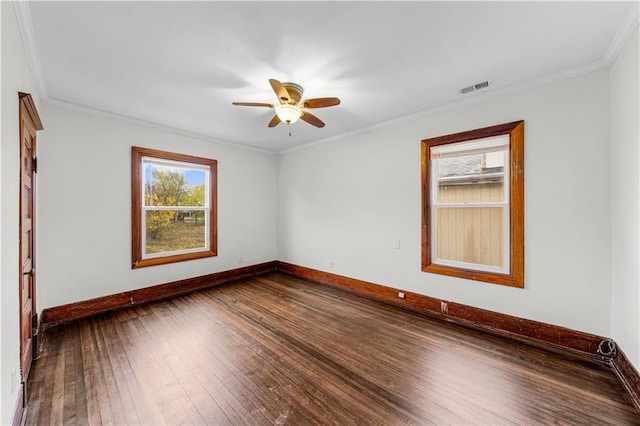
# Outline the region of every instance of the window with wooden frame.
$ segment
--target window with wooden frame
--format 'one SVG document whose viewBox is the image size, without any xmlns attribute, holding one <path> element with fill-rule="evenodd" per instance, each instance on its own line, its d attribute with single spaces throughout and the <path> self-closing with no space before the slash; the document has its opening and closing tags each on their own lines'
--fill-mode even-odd
<svg viewBox="0 0 640 426">
<path fill-rule="evenodd" d="M 132 146 L 132 268 L 136 268 L 215 256 L 217 255 L 217 161 L 204 158 Z"/>
<path fill-rule="evenodd" d="M 470 131 L 422 140 L 422 271 L 523 288 L 524 284 L 524 120 Z"/>
</svg>

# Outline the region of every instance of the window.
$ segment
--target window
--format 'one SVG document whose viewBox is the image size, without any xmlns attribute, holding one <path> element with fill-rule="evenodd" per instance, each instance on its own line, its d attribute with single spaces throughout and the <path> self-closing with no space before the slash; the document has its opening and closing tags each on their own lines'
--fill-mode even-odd
<svg viewBox="0 0 640 426">
<path fill-rule="evenodd" d="M 423 189 L 422 226 L 422 271 L 517 287 L 524 288 L 524 121 L 519 121 L 486 128 L 422 140 L 422 185 Z"/>
<path fill-rule="evenodd" d="M 215 160 L 149 149 L 137 147 L 132 147 L 132 267 L 135 268 L 215 256 L 217 255 L 217 219 L 216 210 L 217 164 Z"/>
</svg>

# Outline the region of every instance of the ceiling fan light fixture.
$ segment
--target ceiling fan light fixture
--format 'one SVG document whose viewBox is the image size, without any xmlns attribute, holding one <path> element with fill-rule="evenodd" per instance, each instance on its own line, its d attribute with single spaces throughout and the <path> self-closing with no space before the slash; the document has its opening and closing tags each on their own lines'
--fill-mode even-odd
<svg viewBox="0 0 640 426">
<path fill-rule="evenodd" d="M 302 99 L 303 91 L 303 87 L 295 83 L 288 82 L 282 83 L 274 79 L 269 79 L 272 88 L 279 100 L 279 104 L 272 104 L 260 102 L 232 102 L 232 104 L 238 106 L 265 107 L 275 109 L 276 115 L 273 116 L 267 127 L 272 128 L 282 122 L 288 124 L 295 123 L 299 118 L 307 123 L 318 128 L 324 127 L 325 123 L 313 114 L 308 111 L 308 109 L 323 108 L 339 105 L 341 99 L 334 97 L 329 97 L 306 99 Z"/>
<path fill-rule="evenodd" d="M 275 111 L 279 119 L 283 122 L 290 124 L 295 123 L 299 119 L 302 114 L 302 110 L 298 106 L 289 104 L 282 104 L 275 107 Z"/>
</svg>

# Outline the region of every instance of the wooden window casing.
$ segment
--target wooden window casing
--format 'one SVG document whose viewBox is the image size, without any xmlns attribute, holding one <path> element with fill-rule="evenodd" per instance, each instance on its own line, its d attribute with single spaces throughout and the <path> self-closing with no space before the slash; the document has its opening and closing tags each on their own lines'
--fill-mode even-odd
<svg viewBox="0 0 640 426">
<path fill-rule="evenodd" d="M 139 147 L 132 147 L 131 175 L 132 186 L 131 190 L 132 198 L 132 268 L 137 268 L 216 256 L 217 252 L 217 161 L 210 159 Z M 208 192 L 204 194 L 207 198 L 207 214 L 208 228 L 206 234 L 207 245 L 204 249 L 185 253 L 170 253 L 162 255 L 147 256 L 143 240 L 145 233 L 143 221 L 144 213 L 143 163 L 144 159 L 155 159 L 161 161 L 176 162 L 193 165 L 199 168 L 204 167 L 208 168 Z"/>
<path fill-rule="evenodd" d="M 422 181 L 422 271 L 520 288 L 524 288 L 524 120 L 500 125 L 422 140 L 421 145 Z M 472 266 L 458 267 L 436 263 L 432 258 L 435 250 L 432 246 L 432 227 L 436 226 L 432 215 L 431 148 L 444 145 L 502 136 L 509 135 L 508 170 L 505 164 L 505 174 L 508 178 L 508 233 L 508 251 L 505 255 L 507 273 L 489 272 L 485 270 L 476 269 Z"/>
</svg>

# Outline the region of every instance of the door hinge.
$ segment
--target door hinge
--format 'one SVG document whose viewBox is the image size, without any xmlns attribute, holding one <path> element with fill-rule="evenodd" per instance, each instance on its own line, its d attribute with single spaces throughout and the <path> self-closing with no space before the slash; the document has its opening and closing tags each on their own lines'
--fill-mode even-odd
<svg viewBox="0 0 640 426">
<path fill-rule="evenodd" d="M 38 324 L 38 314 L 36 313 L 32 315 L 32 329 L 37 330 Z"/>
<path fill-rule="evenodd" d="M 33 159 L 33 173 L 37 173 L 38 171 L 38 159 L 39 158 L 35 157 Z"/>
</svg>

